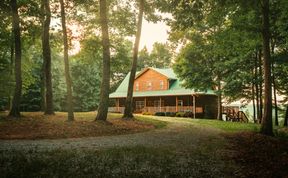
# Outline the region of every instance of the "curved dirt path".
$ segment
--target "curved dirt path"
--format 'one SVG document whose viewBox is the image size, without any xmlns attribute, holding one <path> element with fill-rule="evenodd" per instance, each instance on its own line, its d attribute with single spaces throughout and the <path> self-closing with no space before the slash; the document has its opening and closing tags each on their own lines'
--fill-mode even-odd
<svg viewBox="0 0 288 178">
<path fill-rule="evenodd" d="M 167 126 L 161 129 L 157 129 L 141 133 L 122 135 L 107 136 L 97 137 L 81 138 L 61 139 L 52 140 L 48 139 L 38 140 L 0 140 L 0 150 L 7 150 L 14 149 L 18 150 L 33 149 L 41 150 L 60 149 L 101 149 L 115 147 L 119 147 L 144 146 L 157 147 L 161 146 L 165 146 L 173 148 L 183 148 L 187 147 L 192 148 L 196 146 L 201 143 L 205 143 L 213 141 L 217 142 L 223 140 L 223 136 L 220 136 L 221 131 L 217 129 L 198 125 L 194 123 L 189 121 L 191 119 L 177 118 L 169 118 L 153 117 L 155 119 L 168 122 Z"/>
</svg>

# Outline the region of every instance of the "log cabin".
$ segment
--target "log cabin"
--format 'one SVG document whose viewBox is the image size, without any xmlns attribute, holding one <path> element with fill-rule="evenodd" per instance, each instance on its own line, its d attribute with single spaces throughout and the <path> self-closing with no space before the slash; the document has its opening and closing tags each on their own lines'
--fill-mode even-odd
<svg viewBox="0 0 288 178">
<path fill-rule="evenodd" d="M 208 88 L 206 91 L 196 91 L 192 89 L 188 89 L 184 88 L 181 84 L 182 83 L 177 77 L 174 72 L 171 68 L 165 69 L 154 68 L 148 67 L 136 73 L 133 90 L 133 109 L 134 113 L 147 113 L 154 114 L 158 112 L 168 112 L 172 113 L 183 112 L 188 112 L 193 113 L 191 117 L 198 118 L 208 118 L 212 119 L 216 118 L 217 114 L 217 97 L 214 91 Z M 113 105 L 109 108 L 109 112 L 114 112 L 123 113 L 124 111 L 126 97 L 127 95 L 128 85 L 130 74 L 128 74 L 119 86 L 116 91 L 110 94 L 109 99 L 114 100 Z"/>
</svg>

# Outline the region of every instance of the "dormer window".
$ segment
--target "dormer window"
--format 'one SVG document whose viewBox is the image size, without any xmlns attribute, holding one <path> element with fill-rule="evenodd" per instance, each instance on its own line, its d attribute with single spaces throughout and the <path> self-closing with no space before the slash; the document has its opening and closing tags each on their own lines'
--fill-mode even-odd
<svg viewBox="0 0 288 178">
<path fill-rule="evenodd" d="M 147 83 L 147 90 L 152 90 L 152 83 L 153 82 L 149 81 Z"/>
<path fill-rule="evenodd" d="M 139 91 L 139 83 L 137 81 L 135 84 L 135 90 L 138 91 Z"/>
<path fill-rule="evenodd" d="M 160 82 L 160 89 L 164 89 L 164 81 L 162 79 Z"/>
</svg>

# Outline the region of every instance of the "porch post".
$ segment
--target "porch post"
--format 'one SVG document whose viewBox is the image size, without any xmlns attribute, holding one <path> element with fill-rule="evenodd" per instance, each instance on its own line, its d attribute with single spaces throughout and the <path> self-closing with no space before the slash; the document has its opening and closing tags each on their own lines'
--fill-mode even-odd
<svg viewBox="0 0 288 178">
<path fill-rule="evenodd" d="M 161 104 L 162 100 L 160 96 L 160 111 L 161 113 L 161 108 L 162 108 Z"/>
<path fill-rule="evenodd" d="M 119 111 L 119 98 L 116 98 L 116 109 L 118 113 Z"/>
<path fill-rule="evenodd" d="M 149 112 L 147 111 L 149 110 L 146 111 L 146 101 L 147 103 L 146 98 L 145 96 L 144 101 L 144 108 L 145 112 Z"/>
<path fill-rule="evenodd" d="M 176 96 L 176 105 L 175 103 L 176 107 L 176 112 L 178 112 L 178 96 Z"/>
<path fill-rule="evenodd" d="M 193 117 L 195 120 L 196 116 L 196 100 L 195 95 L 192 95 L 193 99 Z"/>
</svg>

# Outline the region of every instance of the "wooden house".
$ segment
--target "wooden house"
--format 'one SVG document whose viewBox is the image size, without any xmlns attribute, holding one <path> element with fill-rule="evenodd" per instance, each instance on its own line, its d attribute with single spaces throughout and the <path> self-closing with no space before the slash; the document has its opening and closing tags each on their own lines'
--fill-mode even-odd
<svg viewBox="0 0 288 178">
<path fill-rule="evenodd" d="M 154 114 L 157 112 L 188 112 L 192 113 L 192 117 L 197 118 L 216 118 L 217 114 L 217 97 L 213 90 L 209 90 L 201 92 L 197 92 L 192 89 L 187 89 L 181 86 L 181 82 L 174 73 L 172 69 L 149 68 L 144 69 L 136 74 L 133 91 L 133 111 L 136 113 L 149 113 Z M 127 94 L 128 85 L 130 74 L 128 74 L 120 85 L 114 93 L 111 93 L 109 97 L 115 101 L 113 106 L 108 108 L 110 112 L 119 112 L 123 113 L 124 109 L 125 101 Z"/>
</svg>

